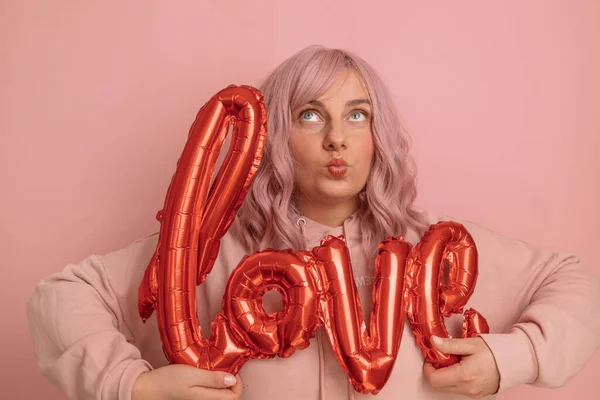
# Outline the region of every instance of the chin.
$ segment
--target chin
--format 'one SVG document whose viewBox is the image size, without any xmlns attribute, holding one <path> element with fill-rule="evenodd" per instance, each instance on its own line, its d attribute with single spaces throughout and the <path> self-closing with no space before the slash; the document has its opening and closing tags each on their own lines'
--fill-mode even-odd
<svg viewBox="0 0 600 400">
<path fill-rule="evenodd" d="M 358 196 L 360 190 L 351 188 L 333 188 L 329 187 L 324 189 L 320 191 L 320 195 L 325 198 L 335 201 L 339 201 L 346 200 Z"/>
</svg>

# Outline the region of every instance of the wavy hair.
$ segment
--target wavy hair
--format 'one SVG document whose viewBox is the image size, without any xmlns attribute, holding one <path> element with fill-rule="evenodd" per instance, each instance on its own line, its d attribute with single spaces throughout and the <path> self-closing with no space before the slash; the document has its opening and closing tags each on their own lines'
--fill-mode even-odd
<svg viewBox="0 0 600 400">
<path fill-rule="evenodd" d="M 259 89 L 263 92 L 268 115 L 268 136 L 261 164 L 244 202 L 238 211 L 235 224 L 237 236 L 249 253 L 260 251 L 268 248 L 301 250 L 304 245 L 304 239 L 296 223 L 299 213 L 294 201 L 295 185 L 295 168 L 289 141 L 292 123 L 292 111 L 319 97 L 331 86 L 341 69 L 350 67 L 361 77 L 368 91 L 372 105 L 372 131 L 375 151 L 373 163 L 365 187 L 359 194 L 359 216 L 362 235 L 362 244 L 367 254 L 373 256 L 379 243 L 389 236 L 404 236 L 409 228 L 422 234 L 426 228 L 424 218 L 412 207 L 416 196 L 416 168 L 409 154 L 409 136 L 402 127 L 394 105 L 386 86 L 376 71 L 367 62 L 350 52 L 314 45 L 301 50 L 284 61 L 265 79 Z"/>
</svg>

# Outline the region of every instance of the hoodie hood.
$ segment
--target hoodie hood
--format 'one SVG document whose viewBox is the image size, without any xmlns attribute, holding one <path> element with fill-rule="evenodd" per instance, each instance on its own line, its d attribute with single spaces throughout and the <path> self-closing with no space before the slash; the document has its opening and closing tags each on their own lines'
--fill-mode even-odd
<svg viewBox="0 0 600 400">
<path fill-rule="evenodd" d="M 299 216 L 295 221 L 305 239 L 305 250 L 309 250 L 319 245 L 322 238 L 328 235 L 345 237 L 347 247 L 351 247 L 350 243 L 355 244 L 361 239 L 360 230 L 360 219 L 359 212 L 358 210 L 344 220 L 343 224 L 336 227 L 332 227 L 313 220 L 305 216 Z"/>
</svg>

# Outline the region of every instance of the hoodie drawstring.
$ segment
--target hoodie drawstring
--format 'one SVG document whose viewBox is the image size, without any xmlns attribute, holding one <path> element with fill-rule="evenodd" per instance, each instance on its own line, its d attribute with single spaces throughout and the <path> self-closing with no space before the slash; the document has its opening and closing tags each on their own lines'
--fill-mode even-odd
<svg viewBox="0 0 600 400">
<path fill-rule="evenodd" d="M 323 341 L 322 337 L 322 333 L 321 329 L 317 329 L 317 342 L 319 358 L 319 400 L 325 400 L 325 386 L 324 365 L 324 351 L 322 341 Z"/>
<path fill-rule="evenodd" d="M 347 389 L 348 397 L 347 395 L 348 400 L 355 400 L 354 389 L 348 378 L 347 380 Z M 350 248 L 349 238 L 349 234 L 348 236 L 347 233 L 346 225 L 349 220 L 345 220 L 343 224 L 343 233 L 345 240 L 345 244 L 348 249 Z"/>
<path fill-rule="evenodd" d="M 302 217 L 300 217 L 296 220 L 296 224 L 300 229 L 303 239 L 303 250 L 308 250 L 308 241 L 306 237 L 305 232 L 306 219 Z"/>
<path fill-rule="evenodd" d="M 324 350 L 323 343 L 324 339 L 322 336 L 322 327 L 317 330 L 316 335 L 319 360 L 319 400 L 325 400 L 325 374 L 324 367 L 325 369 Z M 305 226 L 307 222 L 305 218 L 301 217 L 296 219 L 296 224 L 299 228 L 304 240 L 303 247 L 304 250 L 308 250 L 308 240 L 305 234 Z M 347 385 L 348 400 L 355 400 L 354 390 L 348 378 Z M 346 224 L 349 220 L 343 222 L 343 233 L 347 247 L 349 248 L 349 239 L 347 233 Z"/>
</svg>

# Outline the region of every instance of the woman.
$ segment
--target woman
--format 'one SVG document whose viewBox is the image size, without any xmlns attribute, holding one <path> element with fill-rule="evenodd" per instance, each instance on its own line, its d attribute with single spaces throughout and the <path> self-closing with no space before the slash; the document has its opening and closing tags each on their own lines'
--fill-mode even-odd
<svg viewBox="0 0 600 400">
<path fill-rule="evenodd" d="M 371 267 L 377 244 L 391 234 L 416 244 L 427 227 L 440 219 L 414 209 L 415 183 L 407 143 L 385 86 L 372 68 L 360 58 L 346 52 L 314 46 L 301 51 L 282 63 L 262 85 L 268 115 L 269 136 L 263 160 L 234 225 L 221 241 L 221 250 L 212 272 L 198 290 L 198 310 L 202 332 L 209 333 L 211 320 L 221 309 L 221 301 L 228 277 L 244 255 L 267 248 L 312 249 L 326 235 L 345 235 L 364 313 L 370 316 L 373 275 Z M 28 315 L 40 370 L 71 399 L 140 400 L 181 399 L 268 399 L 284 397 L 291 399 L 340 399 L 365 397 L 353 390 L 320 327 L 310 346 L 287 359 L 250 360 L 236 376 L 179 365 L 167 365 L 154 316 L 143 324 L 137 313 L 137 289 L 158 241 L 155 234 L 114 252 L 100 256 L 92 256 L 42 280 L 28 302 Z M 479 254 L 479 279 L 469 304 L 488 318 L 491 333 L 468 339 L 442 339 L 436 346 L 440 352 L 464 356 L 458 365 L 437 369 L 425 363 L 406 323 L 401 347 L 390 379 L 377 397 L 381 399 L 439 399 L 482 398 L 524 383 L 545 387 L 559 387 L 576 374 L 600 346 L 600 279 L 581 266 L 574 256 L 554 253 L 500 236 L 470 222 L 461 221 L 475 240 Z M 269 313 L 282 306 L 280 298 L 265 296 L 265 308 Z M 460 318 L 447 320 L 448 330 L 457 338 L 460 331 Z"/>
</svg>

